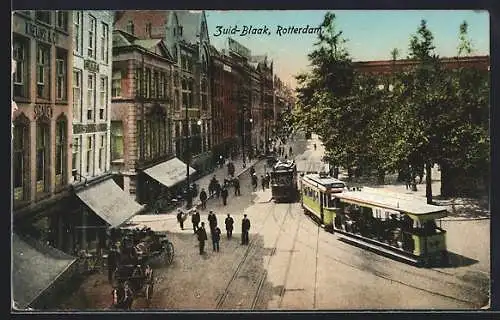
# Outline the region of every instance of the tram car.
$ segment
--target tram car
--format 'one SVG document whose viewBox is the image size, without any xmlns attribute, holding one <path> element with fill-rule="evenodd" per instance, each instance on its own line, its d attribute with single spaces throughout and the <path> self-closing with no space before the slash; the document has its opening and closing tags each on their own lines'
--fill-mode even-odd
<svg viewBox="0 0 500 320">
<path fill-rule="evenodd" d="M 321 178 L 317 175 L 305 175 L 302 179 L 301 187 L 302 197 L 302 205 L 304 212 L 319 221 L 326 230 L 336 233 L 344 241 L 393 258 L 420 266 L 429 266 L 446 264 L 448 260 L 446 244 L 446 231 L 436 224 L 438 220 L 447 216 L 447 210 L 443 207 L 426 204 L 402 194 L 387 192 L 369 188 L 350 190 L 340 181 L 335 182 L 329 177 Z"/>
<path fill-rule="evenodd" d="M 295 202 L 298 196 L 297 177 L 297 170 L 295 161 L 291 160 L 287 160 L 283 161 L 278 161 L 273 167 L 273 169 L 270 174 L 271 179 L 270 183 L 271 187 L 272 197 L 275 202 Z"/>
</svg>

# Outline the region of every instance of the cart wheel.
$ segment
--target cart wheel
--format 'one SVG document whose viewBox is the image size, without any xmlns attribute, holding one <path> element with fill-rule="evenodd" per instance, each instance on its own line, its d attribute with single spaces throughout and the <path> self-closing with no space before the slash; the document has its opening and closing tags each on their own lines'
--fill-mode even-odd
<svg viewBox="0 0 500 320">
<path fill-rule="evenodd" d="M 151 283 L 149 283 L 145 285 L 145 297 L 148 302 L 151 301 L 153 293 L 153 284 Z"/>
</svg>

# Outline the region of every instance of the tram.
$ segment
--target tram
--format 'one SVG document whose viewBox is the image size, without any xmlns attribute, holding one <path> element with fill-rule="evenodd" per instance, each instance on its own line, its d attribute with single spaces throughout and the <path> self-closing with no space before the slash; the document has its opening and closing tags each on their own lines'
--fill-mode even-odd
<svg viewBox="0 0 500 320">
<path fill-rule="evenodd" d="M 273 169 L 270 173 L 270 181 L 272 197 L 275 202 L 296 202 L 298 194 L 297 179 L 297 170 L 295 161 L 291 160 L 286 160 L 284 161 L 278 161 L 273 167 Z"/>
<path fill-rule="evenodd" d="M 336 189 L 329 187 L 329 178 L 318 179 L 317 175 L 305 175 L 302 180 L 301 188 L 302 194 L 302 206 L 306 214 L 313 216 L 323 224 L 326 230 L 337 233 L 342 240 L 385 255 L 421 266 L 429 266 L 438 263 L 446 263 L 448 259 L 446 245 L 446 231 L 436 225 L 436 221 L 447 216 L 447 210 L 442 207 L 430 205 L 416 201 L 401 194 L 386 192 L 368 188 L 350 190 L 346 187 Z"/>
</svg>

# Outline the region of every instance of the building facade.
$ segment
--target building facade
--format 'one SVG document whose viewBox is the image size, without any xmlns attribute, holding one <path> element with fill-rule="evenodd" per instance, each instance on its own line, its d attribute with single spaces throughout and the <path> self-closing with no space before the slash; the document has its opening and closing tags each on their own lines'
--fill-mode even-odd
<svg viewBox="0 0 500 320">
<path fill-rule="evenodd" d="M 73 62 L 72 47 L 72 26 L 68 11 L 15 11 L 12 17 L 13 57 L 16 62 L 16 71 L 13 75 L 13 98 L 18 108 L 13 114 L 13 202 L 13 215 L 15 226 L 59 248 L 66 247 L 70 231 L 69 227 L 71 218 L 65 211 L 65 205 L 71 195 L 69 184 L 71 177 L 71 131 L 72 110 L 71 106 L 72 96 L 72 66 Z"/>
<path fill-rule="evenodd" d="M 173 59 L 162 39 L 140 39 L 125 31 L 115 30 L 113 35 L 114 40 L 113 55 L 112 112 L 111 118 L 112 138 L 112 149 L 111 160 L 113 171 L 119 176 L 118 180 L 125 192 L 133 196 L 141 203 L 153 203 L 160 195 L 168 193 L 161 184 L 143 172 L 148 169 L 168 162 L 174 155 L 172 135 L 174 133 L 172 115 L 174 101 L 173 97 L 175 86 L 173 82 L 176 71 Z"/>
<path fill-rule="evenodd" d="M 111 105 L 112 55 L 112 39 L 113 11 L 73 11 L 73 54 L 72 87 L 73 97 L 72 104 L 73 112 L 72 167 L 74 174 L 73 178 L 75 182 L 109 173 L 110 169 L 110 127 Z"/>
<path fill-rule="evenodd" d="M 266 56 L 255 56 L 252 60 L 258 63 L 258 69 L 260 72 L 261 98 L 261 107 L 263 111 L 264 150 L 269 150 L 270 146 L 270 140 L 273 136 L 273 130 L 275 122 L 274 103 L 273 73 L 273 62 Z"/>
<path fill-rule="evenodd" d="M 121 11 L 116 14 L 115 28 L 122 30 L 134 35 L 140 39 L 157 38 L 163 39 L 176 64 L 176 69 L 173 76 L 173 127 L 173 141 L 174 151 L 177 157 L 194 166 L 199 174 L 208 170 L 212 163 L 211 155 L 212 137 L 211 93 L 209 67 L 209 40 L 206 19 L 204 11 L 164 11 Z"/>
</svg>

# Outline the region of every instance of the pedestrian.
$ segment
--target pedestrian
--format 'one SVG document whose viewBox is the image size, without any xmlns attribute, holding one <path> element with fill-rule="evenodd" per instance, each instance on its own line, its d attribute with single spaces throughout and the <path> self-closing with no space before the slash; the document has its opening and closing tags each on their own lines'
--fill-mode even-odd
<svg viewBox="0 0 500 320">
<path fill-rule="evenodd" d="M 202 188 L 202 189 L 199 196 L 201 203 L 201 207 L 203 210 L 206 209 L 207 195 L 207 194 L 204 188 Z"/>
<path fill-rule="evenodd" d="M 314 150 L 316 150 L 317 147 L 315 143 L 313 146 L 314 146 Z"/>
<path fill-rule="evenodd" d="M 215 251 L 219 252 L 219 244 L 221 233 L 221 232 L 220 228 L 216 227 L 211 235 L 212 237 L 213 247 L 213 251 Z"/>
<path fill-rule="evenodd" d="M 248 233 L 250 228 L 250 220 L 248 219 L 246 214 L 244 214 L 244 217 L 242 221 L 242 245 L 248 245 L 249 241 L 249 237 Z"/>
<path fill-rule="evenodd" d="M 234 221 L 230 214 L 227 214 L 227 216 L 225 220 L 226 231 L 227 233 L 227 238 L 230 239 L 232 238 L 232 234 Z"/>
<path fill-rule="evenodd" d="M 200 221 L 200 215 L 198 211 L 196 210 L 193 214 L 191 219 L 192 221 L 194 233 L 196 233 L 196 232 L 199 227 L 198 225 Z"/>
<path fill-rule="evenodd" d="M 252 183 L 253 191 L 256 191 L 258 183 L 258 179 L 256 174 L 254 173 L 252 176 Z"/>
<path fill-rule="evenodd" d="M 290 145 L 289 152 L 290 158 L 292 156 L 293 152 L 292 153 L 292 148 Z"/>
<path fill-rule="evenodd" d="M 177 219 L 179 223 L 182 230 L 184 230 L 183 226 L 184 220 L 185 219 L 184 214 L 180 208 L 178 208 Z"/>
<path fill-rule="evenodd" d="M 269 188 L 270 186 L 270 180 L 271 178 L 269 173 L 266 173 L 265 178 L 266 181 L 265 182 L 266 188 Z"/>
<path fill-rule="evenodd" d="M 208 217 L 209 224 L 211 232 L 212 234 L 214 231 L 215 227 L 217 227 L 217 220 L 216 216 L 213 211 L 210 211 Z"/>
<path fill-rule="evenodd" d="M 241 195 L 240 190 L 240 184 L 239 177 L 235 177 L 233 181 L 234 189 L 234 194 L 235 196 L 239 196 Z"/>
<path fill-rule="evenodd" d="M 223 205 L 226 206 L 227 204 L 228 191 L 226 187 L 224 186 L 221 191 L 222 201 L 223 199 Z"/>
<path fill-rule="evenodd" d="M 204 254 L 205 241 L 208 240 L 207 234 L 204 226 L 204 222 L 201 222 L 201 227 L 197 230 L 197 234 L 199 243 L 199 251 L 200 255 Z"/>
<path fill-rule="evenodd" d="M 217 180 L 216 181 L 216 176 L 214 175 L 209 184 L 209 188 L 208 186 L 209 191 L 209 195 L 212 196 L 215 192 L 215 187 Z"/>
<path fill-rule="evenodd" d="M 220 181 L 216 181 L 215 188 L 215 193 L 217 198 L 219 198 L 221 193 L 221 186 L 219 182 Z"/>
<path fill-rule="evenodd" d="M 262 190 L 265 191 L 266 183 L 265 177 L 262 175 L 261 178 L 261 182 Z"/>
<path fill-rule="evenodd" d="M 108 280 L 111 285 L 113 281 L 113 276 L 118 264 L 118 252 L 115 243 L 112 243 L 109 250 L 108 255 L 107 268 L 108 266 Z"/>
</svg>

